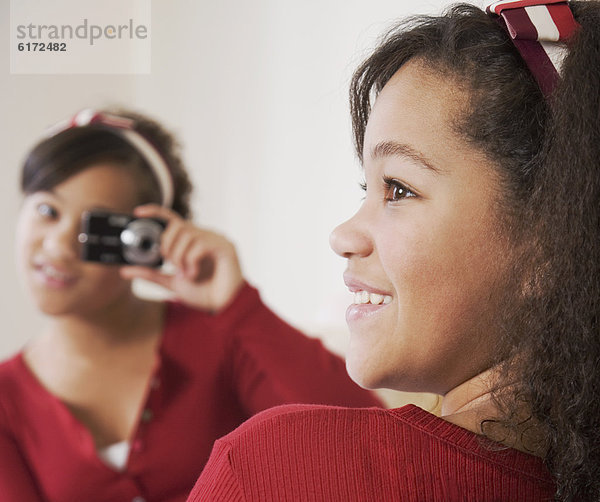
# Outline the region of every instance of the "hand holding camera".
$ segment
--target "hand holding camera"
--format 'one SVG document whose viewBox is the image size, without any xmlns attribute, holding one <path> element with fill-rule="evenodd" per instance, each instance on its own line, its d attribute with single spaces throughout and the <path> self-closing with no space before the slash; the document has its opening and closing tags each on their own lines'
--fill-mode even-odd
<svg viewBox="0 0 600 502">
<path fill-rule="evenodd" d="M 135 209 L 133 218 L 114 214 L 122 219 L 112 221 L 113 225 L 107 225 L 107 220 L 102 222 L 104 234 L 112 231 L 115 244 L 112 255 L 112 262 L 124 264 L 120 271 L 122 276 L 127 279 L 139 278 L 156 283 L 172 291 L 180 301 L 196 308 L 217 312 L 226 307 L 243 284 L 243 278 L 235 247 L 224 237 L 216 233 L 199 228 L 169 209 L 155 204 L 148 204 Z M 163 260 L 170 263 L 176 267 L 176 274 L 168 274 L 158 269 Z M 84 259 L 108 262 L 91 256 L 86 257 L 84 252 Z M 95 233 L 88 230 L 87 241 Z M 115 246 L 120 239 L 119 250 Z M 84 244 L 84 248 L 90 248 L 89 244 Z M 97 232 L 101 231 L 96 227 L 92 227 Z M 111 253 L 105 253 L 105 257 Z"/>
</svg>

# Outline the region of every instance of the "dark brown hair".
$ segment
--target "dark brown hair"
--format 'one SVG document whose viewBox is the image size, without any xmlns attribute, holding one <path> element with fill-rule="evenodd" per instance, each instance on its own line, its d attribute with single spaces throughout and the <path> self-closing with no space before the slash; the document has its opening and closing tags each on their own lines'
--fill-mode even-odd
<svg viewBox="0 0 600 502">
<path fill-rule="evenodd" d="M 43 190 L 49 190 L 79 172 L 99 162 L 114 163 L 133 173 L 139 181 L 139 203 L 161 203 L 160 187 L 151 169 L 139 151 L 119 135 L 102 125 L 93 125 L 71 128 L 43 140 L 36 145 L 27 156 L 22 169 L 21 186 L 23 193 L 28 194 Z M 180 156 L 180 147 L 176 139 L 157 122 L 140 114 L 125 110 L 107 112 L 134 120 L 134 129 L 153 145 L 166 162 L 174 181 L 174 196 L 172 209 L 186 219 L 191 216 L 189 202 L 192 186 Z"/>
<path fill-rule="evenodd" d="M 349 89 L 356 151 L 361 159 L 364 136 L 372 101 L 403 64 L 413 59 L 468 92 L 463 114 L 453 124 L 462 137 L 485 154 L 496 166 L 502 182 L 500 212 L 515 249 L 514 277 L 508 281 L 506 311 L 501 312 L 503 334 L 496 350 L 501 379 L 493 394 L 503 415 L 495 421 L 523 435 L 535 429 L 535 450 L 542 453 L 557 482 L 557 500 L 600 500 L 600 266 L 600 2 L 569 2 L 581 28 L 571 40 L 558 89 L 546 100 L 506 32 L 497 21 L 472 5 L 458 4 L 439 17 L 422 16 L 409 19 L 387 33 L 375 51 L 356 71 Z M 514 410 L 523 409 L 523 402 L 529 411 L 525 421 Z"/>
</svg>

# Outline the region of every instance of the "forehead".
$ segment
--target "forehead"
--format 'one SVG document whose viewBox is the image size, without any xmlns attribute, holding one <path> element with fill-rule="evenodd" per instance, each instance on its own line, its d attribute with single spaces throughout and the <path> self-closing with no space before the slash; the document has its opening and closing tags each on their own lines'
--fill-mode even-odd
<svg viewBox="0 0 600 502">
<path fill-rule="evenodd" d="M 140 180 L 133 174 L 131 170 L 123 166 L 113 164 L 99 163 L 83 169 L 54 187 L 52 191 L 58 197 L 74 206 L 89 207 L 112 207 L 124 210 L 134 207 L 139 197 L 139 190 Z"/>
<path fill-rule="evenodd" d="M 419 152 L 442 172 L 452 167 L 471 166 L 489 166 L 497 174 L 496 166 L 480 148 L 474 146 L 459 129 L 468 117 L 470 96 L 465 85 L 461 85 L 457 76 L 449 75 L 427 66 L 422 61 L 409 61 L 396 72 L 384 87 L 375 100 L 366 128 L 363 149 L 363 157 L 366 167 L 379 143 L 394 142 L 407 146 L 414 151 Z"/>
<path fill-rule="evenodd" d="M 373 106 L 366 129 L 364 155 L 368 156 L 373 145 L 379 142 L 395 139 L 434 153 L 441 153 L 457 143 L 463 142 L 455 127 L 464 116 L 468 101 L 468 93 L 459 86 L 455 78 L 443 76 L 442 72 L 436 72 L 419 61 L 409 61 L 398 70 L 387 83 L 379 94 Z"/>
<path fill-rule="evenodd" d="M 386 170 L 393 171 L 385 174 L 405 173 L 406 160 L 421 159 L 420 164 L 429 168 L 420 171 L 440 174 L 446 188 L 460 191 L 467 190 L 482 190 L 488 193 L 497 193 L 501 188 L 501 171 L 485 152 L 468 140 L 458 129 L 468 118 L 469 94 L 456 78 L 431 69 L 418 62 L 411 61 L 398 70 L 380 92 L 374 104 L 366 129 L 363 150 L 363 162 L 367 177 Z M 397 145 L 401 148 L 387 149 L 387 155 L 381 155 L 381 145 Z"/>
</svg>

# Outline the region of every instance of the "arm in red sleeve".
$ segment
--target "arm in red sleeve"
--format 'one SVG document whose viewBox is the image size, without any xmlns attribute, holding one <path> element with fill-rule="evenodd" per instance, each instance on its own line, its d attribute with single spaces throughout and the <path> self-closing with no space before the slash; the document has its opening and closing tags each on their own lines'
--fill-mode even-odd
<svg viewBox="0 0 600 502">
<path fill-rule="evenodd" d="M 233 359 L 231 370 L 233 385 L 248 413 L 253 414 L 261 410 L 282 404 L 296 403 L 323 404 L 358 407 L 383 406 L 374 394 L 361 388 L 349 378 L 343 360 L 326 349 L 320 340 L 308 337 L 282 320 L 263 304 L 256 289 L 246 285 L 229 309 L 229 325 L 226 329 L 231 330 L 232 355 Z"/>
<path fill-rule="evenodd" d="M 44 502 L 36 487 L 36 484 L 13 438 L 0 426 L 0 499 L 4 502 Z"/>
<path fill-rule="evenodd" d="M 209 460 L 196 483 L 187 501 L 188 502 L 202 502 L 206 501 L 221 502 L 245 502 L 245 498 L 236 476 L 233 471 L 230 460 L 229 454 L 230 448 L 228 444 L 222 441 L 216 441 Z"/>
</svg>

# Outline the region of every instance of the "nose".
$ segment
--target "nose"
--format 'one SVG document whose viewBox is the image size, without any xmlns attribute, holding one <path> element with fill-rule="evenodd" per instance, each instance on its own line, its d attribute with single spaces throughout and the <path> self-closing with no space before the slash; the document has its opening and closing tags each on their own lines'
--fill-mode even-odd
<svg viewBox="0 0 600 502">
<path fill-rule="evenodd" d="M 340 256 L 346 258 L 350 258 L 355 256 L 362 257 L 368 256 L 372 252 L 373 248 L 372 241 L 363 217 L 364 205 L 357 213 L 348 220 L 336 227 L 332 232 L 329 239 L 330 245 L 334 252 Z"/>
<path fill-rule="evenodd" d="M 79 257 L 79 244 L 78 240 L 79 226 L 79 222 L 64 221 L 52 226 L 45 234 L 43 244 L 44 251 L 53 259 L 65 261 L 75 259 Z"/>
</svg>

